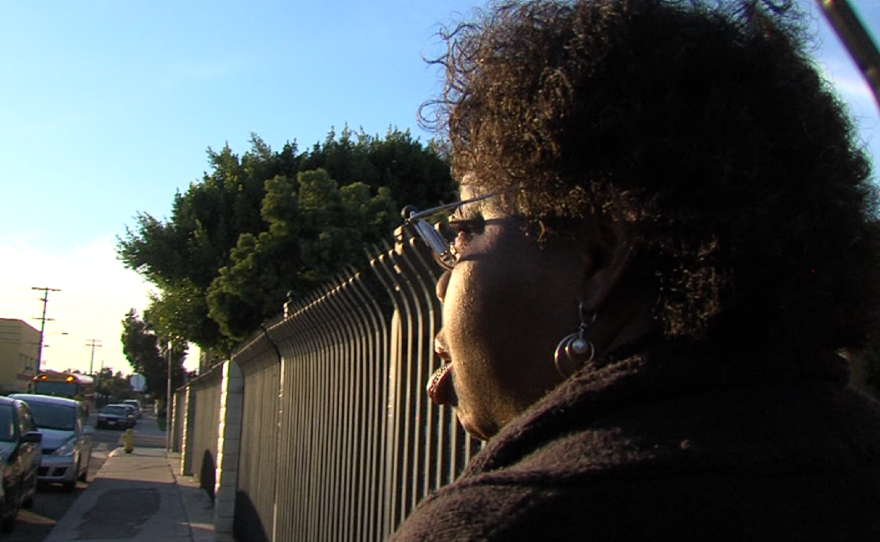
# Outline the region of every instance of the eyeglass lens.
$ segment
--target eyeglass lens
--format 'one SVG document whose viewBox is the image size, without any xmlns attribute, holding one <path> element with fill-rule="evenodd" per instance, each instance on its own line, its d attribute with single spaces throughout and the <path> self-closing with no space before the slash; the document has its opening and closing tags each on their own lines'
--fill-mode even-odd
<svg viewBox="0 0 880 542">
<path fill-rule="evenodd" d="M 435 257 L 442 266 L 451 268 L 451 263 L 455 261 L 451 253 L 450 242 L 436 229 L 423 219 L 417 219 L 413 225 L 421 238 L 433 252 Z"/>
<path fill-rule="evenodd" d="M 432 251 L 434 257 L 440 265 L 447 269 L 451 269 L 454 265 L 455 259 L 450 242 L 436 229 L 423 219 L 417 219 L 413 224 L 420 237 L 428 246 Z"/>
<path fill-rule="evenodd" d="M 444 225 L 441 220 L 435 228 L 422 218 L 446 211 L 451 212 L 463 205 L 496 196 L 490 193 L 466 200 L 444 205 L 421 212 L 410 206 L 405 207 L 403 212 L 405 219 L 405 223 L 413 226 L 420 237 L 431 249 L 435 258 L 440 265 L 446 269 L 451 270 L 456 262 L 456 256 L 453 241 L 445 237 L 439 230 Z"/>
</svg>

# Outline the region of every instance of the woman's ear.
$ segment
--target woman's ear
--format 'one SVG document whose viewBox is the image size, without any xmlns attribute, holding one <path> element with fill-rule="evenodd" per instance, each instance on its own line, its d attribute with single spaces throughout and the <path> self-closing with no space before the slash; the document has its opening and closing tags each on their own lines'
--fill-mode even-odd
<svg viewBox="0 0 880 542">
<path fill-rule="evenodd" d="M 584 259 L 589 262 L 584 268 L 584 281 L 582 293 L 586 309 L 593 314 L 602 312 L 606 304 L 623 282 L 623 280 L 631 266 L 635 250 L 634 245 L 635 237 L 630 229 L 619 223 L 611 224 L 596 224 L 592 236 L 595 242 L 590 244 L 590 257 Z"/>
</svg>

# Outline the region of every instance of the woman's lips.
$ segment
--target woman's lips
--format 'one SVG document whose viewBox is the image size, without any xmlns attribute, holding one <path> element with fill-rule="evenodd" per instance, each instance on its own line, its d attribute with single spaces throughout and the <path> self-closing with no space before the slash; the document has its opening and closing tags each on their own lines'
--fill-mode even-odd
<svg viewBox="0 0 880 542">
<path fill-rule="evenodd" d="M 442 331 L 435 337 L 434 344 L 434 351 L 441 360 L 442 364 L 431 376 L 427 385 L 427 392 L 430 398 L 434 403 L 442 405 L 449 404 L 454 401 L 454 391 L 451 357 L 444 343 Z"/>
<path fill-rule="evenodd" d="M 434 403 L 442 405 L 448 404 L 451 402 L 453 394 L 452 375 L 452 364 L 444 362 L 431 376 L 428 382 L 427 388 L 427 392 L 430 398 Z"/>
</svg>

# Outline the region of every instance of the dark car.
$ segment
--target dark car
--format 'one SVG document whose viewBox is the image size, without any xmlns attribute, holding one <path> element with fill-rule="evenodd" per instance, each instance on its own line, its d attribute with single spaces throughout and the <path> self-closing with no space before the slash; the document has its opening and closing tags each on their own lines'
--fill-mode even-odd
<svg viewBox="0 0 880 542">
<path fill-rule="evenodd" d="M 98 411 L 97 428 L 111 427 L 123 429 L 134 426 L 134 417 L 129 408 L 120 404 L 111 404 L 103 407 Z"/>
<path fill-rule="evenodd" d="M 38 471 L 42 456 L 41 442 L 43 436 L 38 431 L 29 407 L 22 401 L 0 396 L 0 458 L 2 458 L 2 503 L 0 503 L 0 528 L 5 531 L 11 531 L 14 526 L 16 517 L 20 508 L 32 506 L 37 487 Z"/>
</svg>

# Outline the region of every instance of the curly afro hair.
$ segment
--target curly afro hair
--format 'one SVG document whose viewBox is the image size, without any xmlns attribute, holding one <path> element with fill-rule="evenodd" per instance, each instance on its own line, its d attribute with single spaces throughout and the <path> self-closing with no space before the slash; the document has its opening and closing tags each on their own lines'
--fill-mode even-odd
<svg viewBox="0 0 880 542">
<path fill-rule="evenodd" d="M 449 51 L 437 61 L 447 71 L 443 96 L 423 107 L 450 140 L 455 177 L 471 174 L 485 192 L 517 188 L 519 211 L 548 228 L 563 231 L 571 221 L 590 214 L 631 225 L 637 236 L 638 261 L 652 268 L 658 293 L 655 315 L 668 339 L 708 340 L 757 348 L 814 350 L 865 346 L 878 323 L 880 232 L 869 162 L 855 140 L 852 122 L 808 56 L 800 13 L 769 1 L 714 2 L 659 0 L 587 0 L 563 2 L 539 0 L 494 4 L 472 21 L 443 32 Z"/>
</svg>

